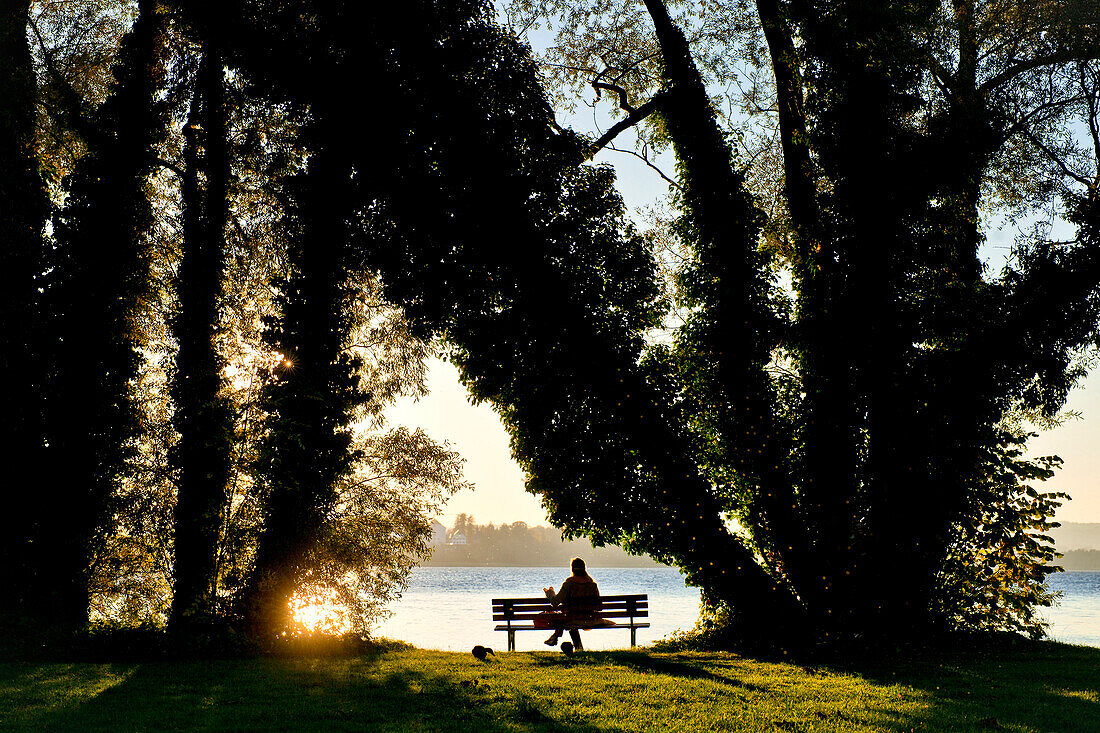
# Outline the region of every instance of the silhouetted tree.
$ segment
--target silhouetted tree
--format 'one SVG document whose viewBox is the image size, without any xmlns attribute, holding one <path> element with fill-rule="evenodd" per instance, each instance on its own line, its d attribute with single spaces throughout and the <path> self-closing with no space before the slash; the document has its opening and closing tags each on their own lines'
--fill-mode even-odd
<svg viewBox="0 0 1100 733">
<path fill-rule="evenodd" d="M 672 353 L 673 394 L 683 395 L 699 460 L 720 499 L 715 509 L 740 518 L 771 577 L 792 595 L 815 628 L 910 633 L 942 622 L 957 623 L 975 594 L 958 592 L 969 581 L 1004 628 L 1036 628 L 1030 604 L 1050 602 L 1041 585 L 1054 554 L 1043 538 L 1060 495 L 1035 493 L 1027 483 L 1050 476 L 1049 467 L 1021 459 L 1018 411 L 1054 415 L 1079 372 L 1073 355 L 1096 340 L 1098 274 L 1092 244 L 1082 235 L 1072 247 L 1027 243 L 1000 279 L 985 278 L 977 253 L 982 238 L 978 210 L 982 185 L 1005 178 L 1004 152 L 1023 137 L 1045 154 L 1063 152 L 1054 180 L 1075 178 L 1057 131 L 1096 94 L 1072 90 L 1073 66 L 1100 53 L 1095 7 L 1087 3 L 1041 3 L 1024 19 L 1010 3 L 741 2 L 686 24 L 702 52 L 696 56 L 661 0 L 602 5 L 564 0 L 540 6 L 516 1 L 512 9 L 564 14 L 579 21 L 563 27 L 557 75 L 617 93 L 625 117 L 595 143 L 597 149 L 646 118 L 657 121 L 643 139 L 671 142 L 679 161 L 679 232 L 689 256 L 676 285 L 687 316 Z M 785 175 L 786 226 L 758 235 L 761 220 L 715 118 L 696 59 L 713 79 L 724 72 L 720 49 L 766 43 Z M 792 275 L 793 303 L 767 281 L 785 267 Z M 746 594 L 711 594 L 746 617 Z M 1016 151 L 1015 170 L 1039 171 L 1036 154 Z M 611 32 L 638 40 L 635 44 L 600 45 Z M 745 100 L 750 109 L 769 109 L 753 87 Z M 995 568 L 999 561 L 1017 573 L 1009 584 Z M 1004 553 L 1007 536 L 1018 538 L 1019 553 Z M 1069 286 L 1054 300 L 1040 297 L 1052 287 Z"/>
<path fill-rule="evenodd" d="M 28 44 L 29 2 L 4 2 L 0 8 L 0 96 L 4 101 L 0 108 L 0 313 L 0 381 L 4 386 L 0 393 L 0 454 L 5 473 L 3 498 L 9 506 L 0 525 L 0 587 L 4 588 L 0 617 L 31 615 L 38 610 L 26 604 L 43 599 L 32 597 L 31 588 L 41 582 L 35 556 L 41 525 L 46 519 L 40 486 L 47 478 L 43 452 L 43 324 L 39 291 L 44 271 L 44 226 L 49 207 L 39 178 L 35 142 L 36 109 L 38 97 L 33 60 Z"/>
<path fill-rule="evenodd" d="M 148 286 L 149 251 L 146 236 L 152 218 L 146 180 L 154 166 L 153 144 L 163 132 L 163 119 L 155 99 L 162 73 L 164 14 L 157 2 L 141 2 L 134 26 L 124 39 L 115 71 L 116 87 L 96 113 L 86 151 L 67 183 L 67 202 L 54 221 L 55 247 L 50 257 L 46 300 L 50 312 L 52 345 L 47 434 L 53 470 L 54 499 L 65 509 L 52 514 L 37 547 L 44 569 L 40 578 L 51 601 L 46 612 L 64 627 L 79 627 L 87 619 L 87 580 L 93 548 L 100 543 L 111 514 L 111 503 L 133 448 L 138 423 L 128 389 L 139 369 L 137 311 Z"/>
<path fill-rule="evenodd" d="M 533 65 L 523 49 L 490 22 L 485 5 L 430 5 L 440 19 L 467 13 L 441 44 L 420 44 L 402 55 L 428 79 L 440 78 L 415 109 L 411 127 L 433 144 L 409 151 L 410 169 L 377 208 L 377 219 L 394 221 L 391 235 L 381 223 L 370 228 L 388 235 L 365 251 L 369 264 L 380 269 L 386 291 L 425 331 L 436 330 L 452 344 L 452 354 L 475 398 L 493 401 L 512 434 L 513 452 L 530 473 L 529 489 L 542 495 L 556 523 L 601 542 L 621 543 L 681 566 L 689 580 L 716 598 L 737 597 L 760 624 L 796 614 L 792 598 L 755 561 L 752 553 L 724 525 L 721 505 L 696 460 L 682 407 L 658 355 L 643 359 L 643 332 L 659 322 L 653 255 L 641 239 L 627 228 L 609 169 L 583 166 L 590 142 L 556 128 Z"/>
<path fill-rule="evenodd" d="M 263 526 L 251 579 L 242 600 L 249 626 L 264 636 L 289 626 L 289 602 L 304 575 L 325 520 L 336 504 L 338 482 L 350 473 L 354 460 L 350 427 L 354 409 L 369 397 L 358 390 L 358 360 L 347 353 L 352 293 L 348 280 L 347 233 L 346 222 L 352 212 L 346 196 L 351 171 L 337 149 L 318 149 L 312 155 L 306 171 L 293 182 L 292 237 L 288 254 L 293 270 L 279 285 L 280 316 L 269 318 L 267 340 L 279 361 L 272 369 L 273 382 L 264 390 L 267 438 L 261 448 L 258 470 L 263 492 Z M 320 125 L 312 134 L 323 136 Z"/>
<path fill-rule="evenodd" d="M 216 337 L 221 327 L 220 302 L 227 249 L 225 230 L 228 224 L 230 160 L 223 57 L 216 19 L 209 11 L 195 11 L 192 26 L 201 43 L 201 59 L 194 84 L 190 110 L 184 129 L 183 169 L 181 183 L 183 254 L 177 278 L 177 311 L 171 324 L 178 344 L 173 377 L 174 424 L 180 437 L 170 452 L 177 489 L 174 542 L 175 551 L 172 623 L 214 615 L 217 583 L 217 559 L 225 510 L 229 500 L 229 484 L 234 437 L 234 422 L 222 375 L 226 365 Z"/>
</svg>

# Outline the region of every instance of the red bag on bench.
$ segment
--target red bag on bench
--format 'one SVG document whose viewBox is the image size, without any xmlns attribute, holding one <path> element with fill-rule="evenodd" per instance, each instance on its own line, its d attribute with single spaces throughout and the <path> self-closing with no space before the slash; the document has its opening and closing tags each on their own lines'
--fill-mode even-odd
<svg viewBox="0 0 1100 733">
<path fill-rule="evenodd" d="M 544 611 L 539 613 L 533 620 L 533 624 L 535 628 L 547 629 L 551 629 L 564 626 L 565 620 L 565 614 L 560 611 Z"/>
</svg>

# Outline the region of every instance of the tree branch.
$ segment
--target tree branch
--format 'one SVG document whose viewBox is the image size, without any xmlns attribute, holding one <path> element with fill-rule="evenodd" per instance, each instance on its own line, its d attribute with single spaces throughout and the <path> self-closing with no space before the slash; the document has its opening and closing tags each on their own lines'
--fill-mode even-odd
<svg viewBox="0 0 1100 733">
<path fill-rule="evenodd" d="M 987 80 L 978 87 L 979 94 L 986 95 L 996 88 L 1005 84 L 1023 74 L 1040 67 L 1078 61 L 1085 61 L 1100 58 L 1100 47 L 1086 47 L 1078 49 L 1064 49 L 1055 53 L 1026 60 L 1015 65 Z"/>
<path fill-rule="evenodd" d="M 668 184 L 678 189 L 682 189 L 680 185 L 668 176 L 645 156 L 634 151 L 618 148 L 608 144 L 607 149 L 617 152 L 633 155 L 641 160 L 648 166 L 658 173 Z"/>
<path fill-rule="evenodd" d="M 926 57 L 931 71 L 942 91 L 948 93 L 952 91 L 954 79 L 951 74 L 935 56 L 931 51 L 927 51 Z"/>
<path fill-rule="evenodd" d="M 1092 142 L 1093 142 L 1094 158 L 1097 167 L 1096 178 L 1093 185 L 1094 188 L 1100 186 L 1100 124 L 1097 123 L 1100 116 L 1099 103 L 1097 96 L 1097 86 L 1089 84 L 1088 64 L 1082 64 L 1079 70 L 1079 80 L 1083 95 L 1085 99 L 1088 113 L 1088 125 Z"/>
<path fill-rule="evenodd" d="M 630 107 L 627 116 L 615 124 L 595 141 L 589 149 L 586 160 L 590 159 L 602 149 L 608 146 L 620 133 L 629 128 L 636 125 L 658 109 L 667 97 L 661 92 L 637 108 Z M 621 108 L 628 109 L 623 104 L 624 97 L 621 97 Z"/>
<path fill-rule="evenodd" d="M 1028 140 L 1061 169 L 1063 174 L 1075 180 L 1088 188 L 1092 188 L 1095 183 L 1075 172 L 1054 152 L 1045 145 L 1034 135 L 1026 132 L 1025 136 Z"/>
<path fill-rule="evenodd" d="M 616 84 L 599 81 L 597 76 L 597 80 L 592 81 L 591 86 L 596 90 L 598 102 L 600 95 L 600 90 L 606 90 L 614 92 L 618 95 L 620 108 L 630 114 L 632 114 L 637 110 L 629 104 L 628 98 L 628 94 L 624 88 Z"/>
<path fill-rule="evenodd" d="M 804 83 L 794 41 L 794 32 L 776 0 L 757 0 L 757 10 L 768 46 L 775 81 L 781 144 L 783 153 L 786 198 L 792 222 L 801 242 L 801 260 L 808 263 L 807 255 L 818 238 L 815 232 L 819 218 L 817 195 L 808 142 L 809 138 L 804 108 Z"/>
<path fill-rule="evenodd" d="M 54 57 L 42 36 L 35 21 L 32 17 L 29 24 L 41 49 L 46 68 L 50 76 L 58 87 L 63 113 L 72 129 L 78 133 L 86 141 L 90 141 L 99 135 L 100 131 L 91 121 L 91 116 L 86 109 L 82 98 L 56 66 Z"/>
<path fill-rule="evenodd" d="M 176 164 L 159 157 L 154 157 L 153 160 L 156 164 L 172 172 L 181 177 L 184 175 L 184 171 L 182 167 Z"/>
</svg>

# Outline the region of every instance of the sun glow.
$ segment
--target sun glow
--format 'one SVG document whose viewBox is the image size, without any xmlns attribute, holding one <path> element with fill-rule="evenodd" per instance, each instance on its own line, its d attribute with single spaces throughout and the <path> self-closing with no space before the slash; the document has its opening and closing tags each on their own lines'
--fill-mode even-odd
<svg viewBox="0 0 1100 733">
<path fill-rule="evenodd" d="M 331 588 L 310 586 L 299 590 L 291 600 L 291 608 L 294 621 L 306 632 L 316 633 L 341 634 L 351 630 L 348 610 Z"/>
</svg>

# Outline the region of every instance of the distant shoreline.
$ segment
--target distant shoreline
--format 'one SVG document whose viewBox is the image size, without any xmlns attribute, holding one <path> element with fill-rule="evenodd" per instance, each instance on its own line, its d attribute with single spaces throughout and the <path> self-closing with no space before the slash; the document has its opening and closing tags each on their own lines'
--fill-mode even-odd
<svg viewBox="0 0 1100 733">
<path fill-rule="evenodd" d="M 532 568 L 559 567 L 566 568 L 567 564 L 544 562 L 537 562 L 520 564 L 514 563 L 433 562 L 429 561 L 418 564 L 417 567 L 442 567 L 465 568 L 480 568 L 484 567 L 501 568 Z M 588 569 L 665 569 L 676 569 L 669 566 L 650 561 L 646 563 L 632 564 L 587 564 Z"/>
<path fill-rule="evenodd" d="M 628 568 L 665 567 L 646 555 L 633 555 L 614 545 L 595 546 L 585 538 L 565 539 L 560 529 L 549 527 L 530 527 L 521 521 L 498 526 L 474 524 L 468 516 L 462 515 L 456 526 L 440 539 L 447 539 L 447 544 L 432 544 L 426 557 L 421 559 L 420 566 L 429 567 L 568 567 L 572 558 L 581 557 L 591 567 L 615 567 Z"/>
<path fill-rule="evenodd" d="M 1100 571 L 1100 551 L 1092 549 L 1077 549 L 1063 552 L 1063 557 L 1056 559 L 1053 564 L 1060 565 L 1066 572 L 1091 572 Z"/>
</svg>

